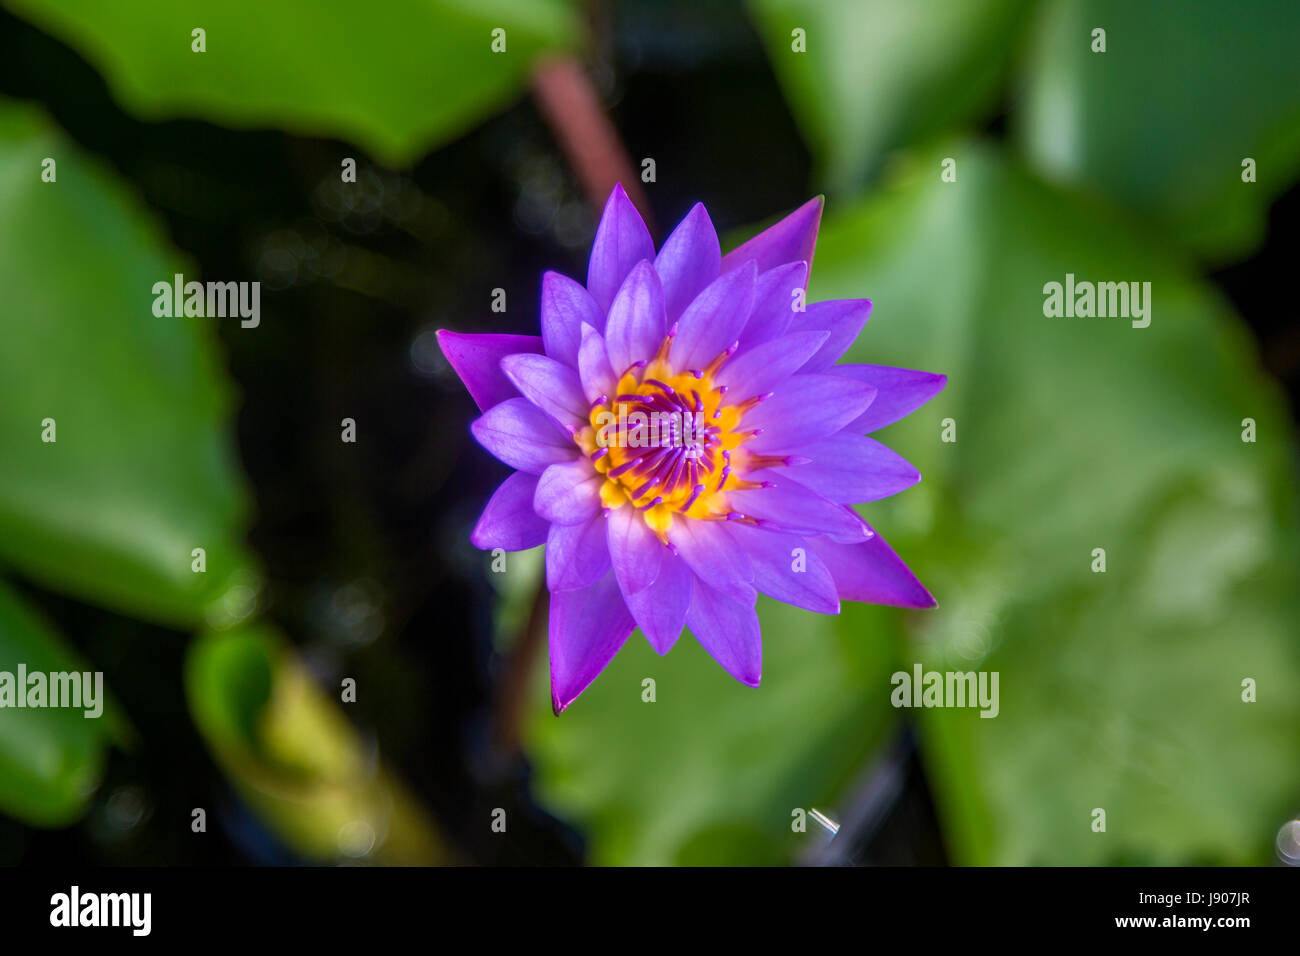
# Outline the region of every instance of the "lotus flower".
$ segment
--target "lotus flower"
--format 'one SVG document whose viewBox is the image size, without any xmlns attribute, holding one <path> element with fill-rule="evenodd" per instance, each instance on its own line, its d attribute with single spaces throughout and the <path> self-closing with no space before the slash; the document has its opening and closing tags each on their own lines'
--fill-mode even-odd
<svg viewBox="0 0 1300 956">
<path fill-rule="evenodd" d="M 866 434 L 897 421 L 941 391 L 946 376 L 891 367 L 835 363 L 857 338 L 872 309 L 866 298 L 802 304 L 823 206 L 818 197 L 724 256 L 705 207 L 696 205 L 657 252 L 642 220 L 620 185 L 609 197 L 593 243 L 586 285 L 550 271 L 542 278 L 541 337 L 438 332 L 441 348 L 483 413 L 470 427 L 479 444 L 514 470 L 489 500 L 470 538 L 478 548 L 517 551 L 545 544 L 552 702 L 557 715 L 585 691 L 638 627 L 658 654 L 667 654 L 685 627 L 736 681 L 758 687 L 761 673 L 761 636 L 755 601 L 758 592 L 817 613 L 837 614 L 841 599 L 914 608 L 935 606 L 934 598 L 879 535 L 849 506 L 894 494 L 921 479 L 915 468 Z"/>
</svg>

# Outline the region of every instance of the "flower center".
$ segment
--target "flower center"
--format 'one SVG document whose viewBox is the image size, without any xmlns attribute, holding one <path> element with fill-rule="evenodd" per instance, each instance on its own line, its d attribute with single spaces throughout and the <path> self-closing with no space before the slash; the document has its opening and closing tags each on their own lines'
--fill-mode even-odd
<svg viewBox="0 0 1300 956">
<path fill-rule="evenodd" d="M 767 396 L 757 396 L 729 405 L 726 385 L 716 385 L 715 378 L 737 346 L 723 351 L 702 369 L 673 370 L 668 359 L 674 333 L 670 331 L 651 360 L 638 362 L 621 374 L 613 397 L 602 395 L 592 404 L 588 427 L 579 430 L 574 438 L 605 479 L 601 489 L 602 502 L 609 511 L 630 503 L 641 511 L 648 526 L 664 541 L 675 514 L 695 519 L 753 521 L 730 507 L 727 491 L 764 487 L 739 475 L 753 469 L 786 463 L 784 457 L 753 455 L 740 447 L 762 429 L 740 430 L 742 416 Z"/>
</svg>

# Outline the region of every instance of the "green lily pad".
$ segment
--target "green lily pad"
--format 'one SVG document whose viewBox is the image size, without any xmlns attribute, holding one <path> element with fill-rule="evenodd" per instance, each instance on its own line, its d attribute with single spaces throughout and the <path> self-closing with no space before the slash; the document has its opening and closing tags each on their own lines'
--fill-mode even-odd
<svg viewBox="0 0 1300 956">
<path fill-rule="evenodd" d="M 357 143 L 383 162 L 406 165 L 505 106 L 526 82 L 538 55 L 574 46 L 579 27 L 567 0 L 392 0 L 379 4 L 358 4 L 343 0 L 287 0 L 275 3 L 229 0 L 217 4 L 186 0 L 159 5 L 148 0 L 124 0 L 108 5 L 90 0 L 4 0 L 12 10 L 73 47 L 105 75 L 116 98 L 137 117 L 150 120 L 192 116 L 235 128 L 280 128 L 304 135 L 331 136 Z M 194 52 L 196 28 L 204 31 L 204 52 Z M 504 51 L 493 50 L 495 30 L 504 31 Z"/>
<path fill-rule="evenodd" d="M 0 708 L 0 810 L 36 826 L 64 826 L 80 818 L 99 783 L 108 746 L 114 735 L 115 707 L 108 699 L 102 680 L 96 684 L 92 676 L 93 701 L 82 695 L 82 707 L 16 707 L 16 698 Z M 20 664 L 27 674 L 80 674 L 78 686 L 94 668 L 79 660 L 46 623 L 5 586 L 0 583 L 0 675 L 16 694 L 26 694 L 18 682 Z"/>
<path fill-rule="evenodd" d="M 1119 0 L 1065 0 L 1042 6 L 1042 20 L 1030 46 L 1024 106 L 1014 117 L 1018 138 L 1037 168 L 1054 178 L 1113 196 L 1162 226 L 1171 240 L 1214 261 L 1245 255 L 1263 239 L 1269 203 L 1288 188 L 1300 171 L 1300 61 L 1294 43 L 1300 28 L 1300 6 L 1286 0 L 1228 4 L 1207 0 L 1152 0 L 1136 3 Z M 1243 182 L 1243 159 L 1255 161 L 1255 182 Z M 1094 52 L 1093 30 L 1105 30 L 1105 52 Z"/>
<path fill-rule="evenodd" d="M 911 163 L 879 197 L 850 210 L 828 208 L 812 280 L 812 299 L 868 294 L 874 299 L 873 318 L 848 359 L 945 371 L 949 388 L 921 412 L 880 433 L 884 441 L 907 452 L 925 476 L 921 485 L 896 500 L 884 527 L 941 601 L 936 613 L 909 617 L 907 663 L 940 670 L 999 672 L 1000 713 L 990 720 L 967 708 L 916 711 L 953 858 L 971 864 L 1262 863 L 1300 788 L 1300 698 L 1286 690 L 1300 680 L 1295 583 L 1298 572 L 1294 439 L 1277 387 L 1261 371 L 1248 334 L 1214 290 L 1116 213 L 1036 181 L 985 147 L 956 144 Z M 1136 328 L 1132 318 L 1055 318 L 1044 315 L 1045 285 L 1069 274 L 1081 281 L 1150 281 L 1150 325 Z M 939 158 L 957 156 L 958 182 L 940 181 Z M 1243 419 L 1254 420 L 1257 441 L 1243 442 Z M 1095 809 L 1106 810 L 1107 831 L 1092 830 Z M 1255 703 L 1242 700 L 1247 678 L 1257 682 Z M 941 440 L 946 418 L 955 428 L 955 443 Z M 1098 547 L 1105 550 L 1105 572 L 1095 571 Z"/>
<path fill-rule="evenodd" d="M 850 194 L 880 165 L 889 151 L 926 139 L 957 124 L 977 120 L 993 108 L 1010 53 L 1031 8 L 1030 0 L 964 0 L 960 4 L 935 0 L 750 0 L 749 5 L 785 94 L 820 167 L 818 179 L 833 193 Z M 804 50 L 797 50 L 796 30 L 803 30 Z"/>
<path fill-rule="evenodd" d="M 154 316 L 152 286 L 179 273 L 193 274 L 173 252 L 156 224 L 115 177 L 73 145 L 38 109 L 0 101 L 0 284 L 5 334 L 0 367 L 0 560 L 41 584 L 151 620 L 187 626 L 210 617 L 216 624 L 238 616 L 255 579 L 241 540 L 248 503 L 234 460 L 231 427 L 233 398 L 218 361 L 211 319 Z M 195 572 L 196 548 L 204 549 L 204 572 Z"/>
</svg>

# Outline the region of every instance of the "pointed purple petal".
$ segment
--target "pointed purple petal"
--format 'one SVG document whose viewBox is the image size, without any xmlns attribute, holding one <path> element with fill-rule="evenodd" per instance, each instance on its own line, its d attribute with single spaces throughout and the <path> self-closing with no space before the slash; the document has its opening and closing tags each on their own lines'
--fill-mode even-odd
<svg viewBox="0 0 1300 956">
<path fill-rule="evenodd" d="M 938 605 L 936 600 L 878 533 L 867 541 L 857 544 L 840 544 L 825 538 L 810 539 L 810 543 L 822 558 L 832 573 L 840 596 L 844 600 L 909 608 L 929 608 Z"/>
<path fill-rule="evenodd" d="M 861 433 L 869 433 L 902 419 L 938 394 L 946 385 L 947 377 L 941 374 L 884 366 L 860 364 L 846 364 L 832 367 L 828 372 L 871 384 L 879 390 L 876 399 L 862 416 L 845 426 L 846 430 Z"/>
<path fill-rule="evenodd" d="M 546 547 L 545 556 L 548 588 L 553 591 L 574 589 L 588 586 L 604 575 L 610 568 L 609 554 L 605 538 L 606 533 L 604 516 L 597 514 L 585 522 L 572 525 L 550 525 L 549 532 L 545 537 Z"/>
<path fill-rule="evenodd" d="M 833 577 L 821 559 L 802 537 L 738 524 L 732 531 L 746 551 L 754 570 L 756 589 L 782 602 L 824 614 L 839 614 L 840 604 Z"/>
<path fill-rule="evenodd" d="M 573 460 L 579 449 L 551 418 L 525 398 L 517 397 L 502 402 L 490 408 L 471 424 L 471 432 L 483 447 L 507 465 L 532 474 L 540 474 L 551 464 Z"/>
<path fill-rule="evenodd" d="M 914 485 L 922 479 L 917 469 L 891 449 L 868 437 L 845 431 L 828 438 L 801 446 L 797 453 L 813 461 L 781 470 L 783 475 L 834 501 L 845 503 L 859 503 L 873 501 L 893 495 Z"/>
<path fill-rule="evenodd" d="M 783 264 L 798 261 L 812 263 L 824 200 L 819 196 L 809 201 L 781 220 L 731 251 L 722 258 L 722 272 L 737 268 L 749 259 L 757 260 L 760 270 L 768 270 Z"/>
<path fill-rule="evenodd" d="M 682 518 L 676 518 L 668 533 L 669 539 L 689 568 L 704 583 L 741 601 L 753 602 L 755 592 L 752 586 L 753 570 L 743 551 L 730 533 L 725 522 Z"/>
<path fill-rule="evenodd" d="M 792 450 L 802 444 L 833 434 L 866 411 L 875 396 L 875 388 L 845 377 L 820 374 L 798 374 L 786 380 L 770 397 L 745 414 L 742 425 L 746 429 L 760 427 L 764 431 L 746 446 L 758 451 L 773 452 Z"/>
<path fill-rule="evenodd" d="M 637 594 L 651 585 L 658 576 L 663 559 L 668 555 L 668 551 L 646 524 L 640 512 L 630 505 L 625 505 L 608 515 L 608 546 L 615 573 L 625 597 Z"/>
<path fill-rule="evenodd" d="M 607 572 L 600 580 L 585 588 L 552 592 L 550 599 L 549 628 L 549 648 L 553 710 L 558 714 L 566 708 L 588 687 L 620 649 L 633 629 L 634 622 L 625 605 L 612 572 Z"/>
<path fill-rule="evenodd" d="M 758 687 L 761 679 L 761 633 L 753 602 L 742 603 L 696 580 L 691 605 L 686 616 L 686 623 L 692 633 L 709 654 L 736 680 L 751 687 Z"/>
<path fill-rule="evenodd" d="M 761 272 L 756 280 L 754 306 L 749 319 L 740 337 L 742 349 L 775 339 L 787 332 L 797 314 L 794 310 L 796 303 L 795 292 L 803 293 L 807 283 L 808 267 L 806 262 L 792 262 Z"/>
<path fill-rule="evenodd" d="M 654 583 L 640 592 L 631 596 L 624 595 L 626 603 L 647 640 L 659 655 L 666 654 L 676 642 L 684 626 L 686 613 L 691 601 L 695 577 L 680 558 L 669 555 L 664 560 Z"/>
<path fill-rule="evenodd" d="M 535 336 L 496 334 L 470 334 L 438 329 L 436 337 L 442 352 L 480 409 L 484 411 L 510 398 L 517 397 L 518 392 L 500 368 L 501 359 L 512 353 L 542 353 L 542 340 Z"/>
<path fill-rule="evenodd" d="M 593 298 L 602 311 L 608 311 L 618 290 L 635 265 L 642 260 L 653 260 L 655 256 L 653 241 L 643 221 L 621 185 L 617 184 L 608 199 L 594 241 L 589 263 L 587 287 Z"/>
<path fill-rule="evenodd" d="M 812 357 L 802 370 L 806 373 L 817 372 L 830 368 L 854 344 L 870 316 L 872 301 L 865 299 L 823 301 L 809 305 L 803 313 L 796 314 L 790 330 L 819 329 L 826 330 L 830 333 L 827 341 L 816 355 Z"/>
<path fill-rule="evenodd" d="M 552 465 L 543 472 L 538 482 L 533 504 L 537 514 L 553 524 L 570 525 L 584 522 L 600 511 L 599 489 L 604 479 L 584 456 L 571 461 Z"/>
<path fill-rule="evenodd" d="M 676 320 L 697 295 L 719 276 L 721 261 L 719 241 L 713 225 L 703 205 L 697 203 L 668 238 L 655 259 L 654 266 L 662 281 L 667 320 L 669 324 Z"/>
<path fill-rule="evenodd" d="M 613 398 L 616 385 L 616 379 L 608 358 L 605 340 L 595 329 L 585 324 L 582 328 L 582 336 L 578 361 L 579 373 L 585 396 L 591 403 L 604 394 L 607 398 Z"/>
<path fill-rule="evenodd" d="M 816 353 L 830 333 L 824 331 L 804 331 L 789 334 L 740 352 L 723 366 L 716 379 L 718 384 L 726 386 L 732 395 L 748 397 L 768 392 L 788 378 Z"/>
<path fill-rule="evenodd" d="M 578 374 L 574 369 L 552 358 L 542 355 L 509 355 L 502 360 L 502 369 L 510 380 L 526 398 L 566 428 L 581 427 L 588 423 L 588 403 L 583 393 Z"/>
<path fill-rule="evenodd" d="M 769 522 L 781 530 L 809 534 L 831 534 L 860 539 L 865 535 L 863 523 L 852 510 L 825 498 L 808 488 L 770 470 L 760 470 L 747 475 L 750 480 L 760 481 L 769 486 L 758 489 L 729 491 L 728 495 L 733 507 L 745 515 Z"/>
<path fill-rule="evenodd" d="M 615 297 L 610 309 L 605 334 L 606 350 L 615 375 L 621 375 L 635 362 L 650 359 L 665 335 L 664 303 L 663 292 L 658 275 L 649 261 L 640 261 L 632 270 Z"/>
<path fill-rule="evenodd" d="M 736 342 L 749 317 L 754 302 L 754 285 L 758 268 L 751 262 L 716 279 L 691 302 L 677 322 L 678 329 L 670 354 L 671 365 L 676 369 L 700 369 Z"/>
<path fill-rule="evenodd" d="M 540 325 L 546 354 L 573 367 L 577 366 L 578 351 L 581 343 L 581 327 L 584 322 L 598 331 L 604 328 L 605 314 L 582 285 L 564 275 L 548 271 L 543 277 L 540 312 Z"/>
<path fill-rule="evenodd" d="M 517 471 L 512 473 L 491 496 L 471 534 L 470 540 L 476 547 L 486 550 L 501 548 L 507 551 L 527 550 L 545 542 L 549 524 L 537 515 L 533 507 L 533 499 L 537 483 L 536 476 Z"/>
</svg>

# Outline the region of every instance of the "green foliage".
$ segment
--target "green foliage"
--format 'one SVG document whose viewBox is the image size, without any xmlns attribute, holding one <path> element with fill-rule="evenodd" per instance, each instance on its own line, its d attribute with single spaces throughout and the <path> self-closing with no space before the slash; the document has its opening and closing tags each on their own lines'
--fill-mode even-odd
<svg viewBox="0 0 1300 956">
<path fill-rule="evenodd" d="M 220 3 L 183 0 L 161 4 L 148 0 L 4 0 L 10 8 L 75 48 L 104 74 L 119 102 L 140 118 L 198 117 L 236 128 L 275 127 L 306 135 L 336 136 L 359 144 L 383 162 L 405 164 L 461 133 L 507 103 L 525 82 L 538 55 L 575 45 L 578 24 L 567 0 L 400 0 L 369 4 L 340 0 L 224 0 Z M 206 31 L 204 53 L 193 52 L 191 34 L 196 27 Z M 492 30 L 505 30 L 506 52 L 492 52 Z"/>
<path fill-rule="evenodd" d="M 987 148 L 956 144 L 912 163 L 886 191 L 855 208 L 833 212 L 824 228 L 812 281 L 813 299 L 872 294 L 874 317 L 847 360 L 932 367 L 950 374 L 949 388 L 921 412 L 884 432 L 885 440 L 916 461 L 926 480 L 896 500 L 897 544 L 941 599 L 936 613 L 911 618 L 914 655 L 930 669 L 1000 671 L 1001 714 L 986 720 L 969 711 L 924 711 L 923 740 L 954 855 L 960 863 L 1265 863 L 1271 839 L 1300 783 L 1300 699 L 1284 690 L 1299 680 L 1294 442 L 1277 390 L 1257 375 L 1250 341 L 1219 297 L 1119 216 L 1034 181 Z M 1140 277 L 1152 283 L 1152 324 L 1136 329 L 1124 318 L 1047 318 L 1042 285 L 1068 273 L 1094 280 Z M 940 182 L 939 159 L 957 156 L 959 183 Z M 1241 681 L 1259 681 L 1259 702 L 1243 704 Z M 1092 833 L 1090 812 L 1107 809 L 1108 833 Z M 1242 442 L 1242 419 L 1256 419 L 1259 442 Z M 957 442 L 940 441 L 940 422 L 956 421 Z M 1107 572 L 1092 572 L 1094 547 L 1106 550 Z"/>
<path fill-rule="evenodd" d="M 173 624 L 224 623 L 244 612 L 254 573 L 240 541 L 246 505 L 229 449 L 227 426 L 231 400 L 215 361 L 210 329 L 204 320 L 154 318 L 151 285 L 183 268 L 155 226 L 115 178 L 89 159 L 33 108 L 0 102 L 0 279 L 5 335 L 0 364 L 0 559 L 13 571 L 48 587 L 148 619 Z M 85 719 L 79 710 L 48 709 L 0 711 L 0 809 L 36 824 L 63 825 L 80 816 L 98 781 L 106 743 L 119 716 Z M 0 668 L 57 671 L 95 669 L 75 662 L 52 632 L 7 591 L 0 593 Z M 195 547 L 206 549 L 207 573 L 190 570 Z M 53 182 L 43 181 L 43 160 L 54 159 Z"/>
<path fill-rule="evenodd" d="M 101 717 L 86 718 L 84 709 L 7 707 L 0 709 L 0 809 L 37 826 L 63 826 L 79 818 L 98 783 L 114 725 L 113 705 L 106 703 Z M 56 633 L 5 586 L 0 583 L 0 671 L 16 676 L 19 663 L 24 664 L 28 673 L 83 672 L 92 669 L 65 646 Z"/>
<path fill-rule="evenodd" d="M 230 592 L 250 577 L 241 539 L 246 505 L 233 460 L 228 424 L 233 400 L 216 360 L 212 327 L 206 319 L 154 317 L 152 285 L 185 270 L 155 224 L 112 176 L 70 143 L 36 109 L 0 103 L 0 286 L 4 291 L 5 342 L 0 361 L 0 558 L 26 576 L 55 589 L 151 620 L 184 625 L 227 616 Z M 206 548 L 207 573 L 192 571 L 192 549 Z M 56 161 L 57 181 L 42 182 L 42 159 Z M 53 419 L 55 442 L 44 441 L 47 419 Z"/>
<path fill-rule="evenodd" d="M 1296 38 L 1300 31 L 1300 6 L 1289 0 L 1224 3 L 1213 0 L 1066 0 L 1045 5 L 1027 70 L 1025 108 L 1016 115 L 1018 137 L 1032 161 L 1048 175 L 1112 195 L 1163 228 L 1174 241 L 1215 261 L 1248 254 L 1264 237 L 1268 204 L 1291 184 L 1300 170 L 1300 56 L 1296 56 Z M 1248 156 L 1257 162 L 1257 182 L 1242 182 L 1242 160 Z M 1092 30 L 1106 29 L 1106 52 L 1092 53 Z"/>
<path fill-rule="evenodd" d="M 1030 0 L 907 0 L 749 0 L 749 5 L 764 40 L 772 65 L 819 165 L 818 181 L 835 194 L 850 193 L 878 168 L 889 151 L 932 136 L 954 125 L 982 118 L 993 108 L 1007 59 L 1019 34 L 1017 28 L 1032 9 Z M 805 31 L 806 53 L 792 50 L 794 29 Z"/>
<path fill-rule="evenodd" d="M 1268 207 L 1300 174 L 1300 60 L 1293 41 L 1300 27 L 1300 6 L 1284 0 L 1233 5 L 1209 0 L 1064 0 L 1048 3 L 983 0 L 955 4 L 932 0 L 904 3 L 881 0 L 750 0 L 751 9 L 795 116 L 819 162 L 818 180 L 834 193 L 851 192 L 879 168 L 889 150 L 917 144 L 988 114 L 1000 95 L 1007 95 L 1017 141 L 1036 168 L 1049 177 L 1111 196 L 1136 210 L 1190 252 L 1217 263 L 1246 255 L 1263 240 Z M 807 53 L 793 52 L 791 30 L 806 31 Z M 1242 182 L 1242 162 L 1254 159 L 1256 181 Z M 1105 51 L 1094 51 L 1096 29 L 1105 30 Z"/>
</svg>

